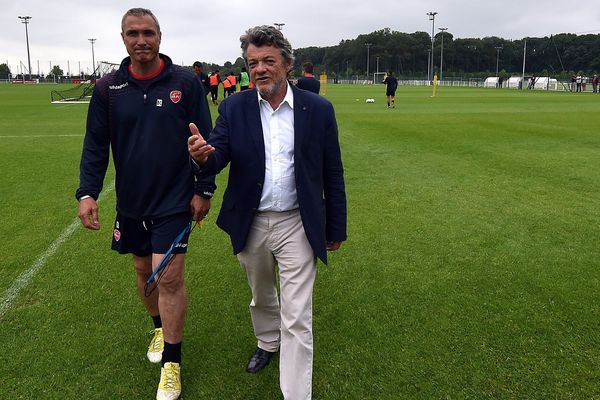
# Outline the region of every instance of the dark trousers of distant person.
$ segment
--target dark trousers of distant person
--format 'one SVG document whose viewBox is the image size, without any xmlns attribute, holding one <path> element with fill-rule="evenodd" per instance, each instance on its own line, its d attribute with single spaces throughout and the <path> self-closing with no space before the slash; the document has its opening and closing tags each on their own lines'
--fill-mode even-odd
<svg viewBox="0 0 600 400">
<path fill-rule="evenodd" d="M 218 85 L 212 85 L 214 86 L 210 86 L 210 89 L 211 99 L 213 103 L 214 104 L 218 104 Z"/>
</svg>

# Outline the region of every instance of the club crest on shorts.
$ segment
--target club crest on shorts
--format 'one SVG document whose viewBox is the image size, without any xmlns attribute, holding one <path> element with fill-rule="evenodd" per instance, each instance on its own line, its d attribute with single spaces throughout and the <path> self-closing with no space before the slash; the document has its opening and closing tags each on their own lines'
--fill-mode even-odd
<svg viewBox="0 0 600 400">
<path fill-rule="evenodd" d="M 173 103 L 177 103 L 181 100 L 182 94 L 182 92 L 178 90 L 174 90 L 170 92 L 170 98 Z"/>
<path fill-rule="evenodd" d="M 119 242 L 118 241 L 120 240 L 121 234 L 119 230 L 120 229 L 114 229 L 114 235 L 113 233 L 115 241 Z"/>
</svg>

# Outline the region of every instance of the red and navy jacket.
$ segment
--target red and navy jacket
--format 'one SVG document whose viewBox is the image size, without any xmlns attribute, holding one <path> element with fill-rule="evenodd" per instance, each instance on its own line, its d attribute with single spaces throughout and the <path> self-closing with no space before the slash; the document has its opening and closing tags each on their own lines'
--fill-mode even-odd
<svg viewBox="0 0 600 400">
<path fill-rule="evenodd" d="M 158 75 L 148 80 L 137 80 L 129 73 L 130 57 L 124 58 L 119 69 L 98 80 L 89 105 L 86 130 L 80 167 L 80 186 L 76 192 L 76 198 L 89 195 L 97 199 L 102 188 L 109 161 L 109 146 L 112 150 L 116 174 L 117 211 L 124 216 L 136 219 L 146 219 L 162 217 L 190 210 L 190 202 L 194 193 L 210 199 L 216 188 L 214 176 L 197 180 L 192 172 L 187 147 L 187 140 L 190 134 L 188 124 L 192 122 L 198 126 L 203 135 L 208 135 L 212 128 L 212 122 L 208 105 L 202 86 L 192 71 L 173 64 L 169 57 L 159 54 L 165 65 Z"/>
</svg>

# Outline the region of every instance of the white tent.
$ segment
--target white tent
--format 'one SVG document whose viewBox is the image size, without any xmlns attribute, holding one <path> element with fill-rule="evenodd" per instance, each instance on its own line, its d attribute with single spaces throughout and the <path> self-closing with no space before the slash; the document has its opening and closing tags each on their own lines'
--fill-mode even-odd
<svg viewBox="0 0 600 400">
<path fill-rule="evenodd" d="M 558 83 L 557 79 L 552 78 L 548 77 L 538 77 L 535 82 L 534 89 L 541 90 L 557 90 L 558 88 Z"/>
<path fill-rule="evenodd" d="M 489 77 L 485 79 L 483 86 L 487 88 L 493 88 L 497 87 L 499 80 L 499 78 L 497 77 Z"/>
<path fill-rule="evenodd" d="M 507 82 L 506 87 L 514 89 L 519 89 L 522 78 L 517 76 L 513 76 L 509 78 Z"/>
</svg>

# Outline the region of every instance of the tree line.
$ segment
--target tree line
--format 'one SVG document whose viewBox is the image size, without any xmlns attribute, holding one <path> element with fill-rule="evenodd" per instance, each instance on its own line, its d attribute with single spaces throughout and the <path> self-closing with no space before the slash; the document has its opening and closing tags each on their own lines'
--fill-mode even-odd
<svg viewBox="0 0 600 400">
<path fill-rule="evenodd" d="M 436 34 L 434 38 L 433 58 L 434 70 L 439 74 L 443 35 L 443 77 L 481 78 L 495 75 L 497 62 L 500 76 L 521 75 L 523 67 L 523 56 L 526 41 L 526 75 L 551 76 L 566 79 L 578 74 L 590 75 L 600 71 L 600 34 L 580 35 L 565 33 L 540 38 L 529 37 L 518 40 L 509 40 L 498 37 L 470 38 L 454 38 L 449 31 Z M 369 73 L 391 71 L 402 77 L 422 79 L 427 77 L 431 47 L 431 35 L 425 32 L 403 33 L 386 28 L 367 34 L 360 35 L 355 39 L 342 41 L 336 46 L 303 48 L 295 50 L 296 67 L 298 71 L 302 63 L 308 60 L 315 64 L 317 73 L 324 72 L 331 76 L 343 78 L 359 75 L 365 76 L 367 69 L 367 44 L 369 44 Z"/>
<path fill-rule="evenodd" d="M 526 41 L 526 75 L 549 76 L 567 80 L 574 75 L 590 75 L 600 72 L 600 34 L 592 34 L 580 35 L 565 33 L 540 38 L 529 37 L 518 40 L 509 40 L 494 36 L 481 38 L 454 38 L 451 32 L 437 32 L 434 38 L 433 59 L 434 69 L 439 75 L 443 35 L 443 77 L 482 78 L 495 75 L 497 65 L 499 74 L 505 78 L 512 75 L 522 75 L 523 55 Z M 428 75 L 429 58 L 431 50 L 431 35 L 425 32 L 405 33 L 386 28 L 367 34 L 359 35 L 356 39 L 342 40 L 337 46 L 300 48 L 294 51 L 296 61 L 292 76 L 299 76 L 302 64 L 306 61 L 311 61 L 315 66 L 316 74 L 325 73 L 332 77 L 343 79 L 358 75 L 365 77 L 367 70 L 367 44 L 369 44 L 369 73 L 391 71 L 405 79 L 426 79 Z M 208 73 L 217 69 L 238 74 L 246 62 L 240 57 L 233 63 L 228 61 L 222 66 L 212 63 L 204 63 L 205 69 Z M 10 72 L 7 65 L 0 64 L 0 79 L 6 79 Z M 61 76 L 62 70 L 52 71 Z"/>
</svg>

